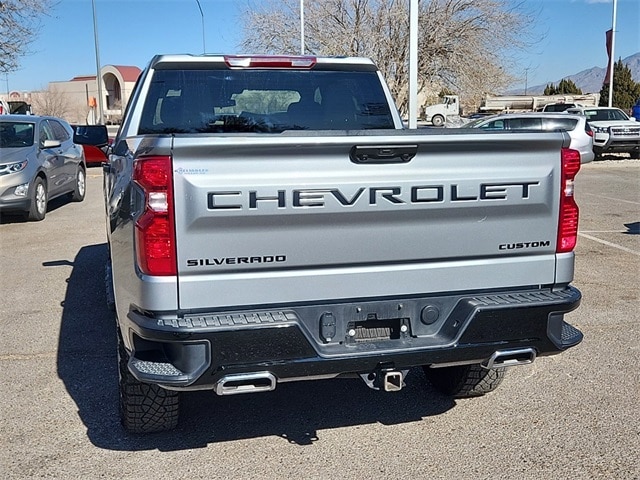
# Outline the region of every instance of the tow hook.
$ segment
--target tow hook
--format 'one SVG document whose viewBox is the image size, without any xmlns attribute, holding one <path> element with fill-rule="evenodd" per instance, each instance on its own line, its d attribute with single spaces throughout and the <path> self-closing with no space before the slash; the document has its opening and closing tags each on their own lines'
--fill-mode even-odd
<svg viewBox="0 0 640 480">
<path fill-rule="evenodd" d="M 368 387 L 375 390 L 383 390 L 387 392 L 393 392 L 400 391 L 405 385 L 404 380 L 409 370 L 398 370 L 390 368 L 379 368 L 370 373 L 360 374 L 360 376 Z"/>
</svg>

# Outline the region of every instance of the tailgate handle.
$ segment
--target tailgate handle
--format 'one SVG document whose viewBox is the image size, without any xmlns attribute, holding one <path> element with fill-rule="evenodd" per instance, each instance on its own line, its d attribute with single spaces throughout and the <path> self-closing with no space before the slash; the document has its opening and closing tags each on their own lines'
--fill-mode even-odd
<svg viewBox="0 0 640 480">
<path fill-rule="evenodd" d="M 363 164 L 407 163 L 412 160 L 417 153 L 418 145 L 386 146 L 353 146 L 350 152 L 350 158 L 353 163 Z"/>
</svg>

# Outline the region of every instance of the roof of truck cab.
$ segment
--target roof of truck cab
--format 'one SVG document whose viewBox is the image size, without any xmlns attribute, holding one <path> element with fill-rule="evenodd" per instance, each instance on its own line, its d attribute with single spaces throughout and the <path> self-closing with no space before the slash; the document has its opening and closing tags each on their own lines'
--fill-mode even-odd
<svg viewBox="0 0 640 480">
<path fill-rule="evenodd" d="M 362 57 L 324 57 L 308 55 L 240 55 L 206 54 L 197 55 L 191 54 L 161 54 L 153 57 L 149 64 L 149 68 L 158 68 L 161 64 L 163 68 L 176 68 L 190 66 L 194 68 L 201 68 L 213 64 L 226 65 L 226 59 L 231 58 L 235 59 L 248 58 L 273 59 L 289 59 L 300 60 L 313 59 L 314 63 L 314 68 L 319 67 L 358 67 L 366 69 L 378 69 L 370 58 Z"/>
</svg>

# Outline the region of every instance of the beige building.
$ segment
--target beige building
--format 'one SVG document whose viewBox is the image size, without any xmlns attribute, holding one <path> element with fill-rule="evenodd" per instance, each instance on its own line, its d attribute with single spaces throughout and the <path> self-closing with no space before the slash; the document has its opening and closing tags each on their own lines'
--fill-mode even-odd
<svg viewBox="0 0 640 480">
<path fill-rule="evenodd" d="M 98 88 L 95 74 L 91 76 L 77 76 L 68 81 L 57 81 L 49 83 L 47 90 L 32 92 L 11 92 L 7 95 L 0 95 L 2 99 L 10 101 L 24 101 L 32 105 L 32 113 L 60 116 L 71 123 L 97 123 L 99 116 Z M 101 68 L 103 123 L 114 124 L 119 123 L 124 109 L 141 71 L 137 66 L 125 66 L 107 65 Z"/>
</svg>

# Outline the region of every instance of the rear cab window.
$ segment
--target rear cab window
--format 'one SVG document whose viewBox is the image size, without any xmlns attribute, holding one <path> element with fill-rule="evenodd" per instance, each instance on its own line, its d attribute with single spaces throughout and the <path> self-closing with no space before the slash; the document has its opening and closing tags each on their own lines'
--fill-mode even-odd
<svg viewBox="0 0 640 480">
<path fill-rule="evenodd" d="M 394 121 L 376 71 L 325 71 L 321 69 L 302 70 L 276 69 L 228 69 L 221 65 L 219 68 L 159 69 L 154 71 L 143 110 L 139 130 L 140 134 L 215 133 L 280 133 L 286 130 L 386 129 L 394 129 Z"/>
<path fill-rule="evenodd" d="M 558 103 L 556 104 L 548 104 L 544 107 L 543 111 L 548 112 L 563 112 L 571 108 L 577 107 L 575 106 L 577 105 L 570 103 Z"/>
<path fill-rule="evenodd" d="M 617 109 L 597 109 L 589 110 L 585 109 L 584 114 L 589 121 L 613 121 L 628 120 L 628 118 L 621 110 Z"/>
</svg>

